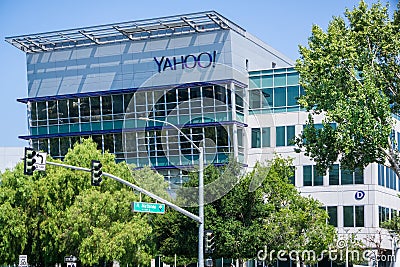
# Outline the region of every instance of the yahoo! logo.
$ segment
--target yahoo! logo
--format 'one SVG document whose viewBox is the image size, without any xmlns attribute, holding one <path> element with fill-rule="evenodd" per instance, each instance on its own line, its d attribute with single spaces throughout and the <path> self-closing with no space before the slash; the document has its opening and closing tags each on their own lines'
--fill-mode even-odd
<svg viewBox="0 0 400 267">
<path fill-rule="evenodd" d="M 160 58 L 154 57 L 154 59 L 158 67 L 158 72 L 164 71 L 167 69 L 176 70 L 180 64 L 181 69 L 192 69 L 197 66 L 201 68 L 207 68 L 211 66 L 215 67 L 216 57 L 216 51 L 211 52 L 213 53 L 203 52 L 197 55 L 190 54 L 185 56 L 175 57 L 170 58 L 164 56 Z"/>
</svg>

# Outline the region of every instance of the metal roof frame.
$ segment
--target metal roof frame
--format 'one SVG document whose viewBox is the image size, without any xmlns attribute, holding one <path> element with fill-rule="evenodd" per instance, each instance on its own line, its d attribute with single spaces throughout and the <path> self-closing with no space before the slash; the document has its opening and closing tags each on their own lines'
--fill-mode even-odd
<svg viewBox="0 0 400 267">
<path fill-rule="evenodd" d="M 172 16 L 111 24 L 66 30 L 10 37 L 5 38 L 6 41 L 21 50 L 27 53 L 37 53 L 84 46 L 109 44 L 124 41 L 134 41 L 176 35 L 188 34 L 195 32 L 204 32 L 220 30 L 233 30 L 243 35 L 245 34 L 245 30 L 227 19 L 215 11 L 207 11 L 176 16 Z"/>
</svg>

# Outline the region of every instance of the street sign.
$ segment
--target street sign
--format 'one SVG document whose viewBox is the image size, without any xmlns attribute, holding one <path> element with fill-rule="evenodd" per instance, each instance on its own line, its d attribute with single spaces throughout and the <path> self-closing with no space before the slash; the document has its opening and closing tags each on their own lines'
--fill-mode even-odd
<svg viewBox="0 0 400 267">
<path fill-rule="evenodd" d="M 26 267 L 28 266 L 27 255 L 19 255 L 19 262 L 18 266 L 21 267 Z"/>
<path fill-rule="evenodd" d="M 165 204 L 154 203 L 138 202 L 133 202 L 132 205 L 132 210 L 135 212 L 139 212 L 158 213 L 165 213 Z"/>
<path fill-rule="evenodd" d="M 35 168 L 35 170 L 41 171 L 45 171 L 46 165 L 46 163 L 47 153 L 42 152 L 38 152 L 35 157 L 36 159 L 36 163 L 34 164 Z"/>
<path fill-rule="evenodd" d="M 71 256 L 66 256 L 64 257 L 64 261 L 65 263 L 72 262 L 76 262 L 77 260 L 78 259 L 74 256 L 70 255 Z"/>
</svg>

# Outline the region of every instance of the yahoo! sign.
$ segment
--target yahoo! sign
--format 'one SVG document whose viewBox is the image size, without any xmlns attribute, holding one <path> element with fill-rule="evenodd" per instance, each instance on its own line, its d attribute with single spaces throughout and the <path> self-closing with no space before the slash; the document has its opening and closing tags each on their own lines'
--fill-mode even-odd
<svg viewBox="0 0 400 267">
<path fill-rule="evenodd" d="M 178 68 L 185 69 L 193 69 L 197 67 L 203 68 L 207 68 L 211 66 L 215 67 L 216 57 L 216 50 L 211 53 L 207 52 L 203 52 L 197 55 L 190 54 L 185 56 L 175 57 L 170 58 L 164 56 L 160 58 L 154 57 L 154 61 L 155 61 L 158 67 L 158 72 L 164 71 L 168 69 L 175 70 Z"/>
</svg>

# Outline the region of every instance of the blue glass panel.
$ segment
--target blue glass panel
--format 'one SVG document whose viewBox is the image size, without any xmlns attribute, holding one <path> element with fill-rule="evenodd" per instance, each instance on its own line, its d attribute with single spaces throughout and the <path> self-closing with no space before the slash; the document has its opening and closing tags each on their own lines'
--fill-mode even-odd
<svg viewBox="0 0 400 267">
<path fill-rule="evenodd" d="M 81 123 L 81 131 L 91 131 L 91 127 L 90 123 Z"/>
<path fill-rule="evenodd" d="M 343 169 L 341 169 L 341 183 L 342 185 L 349 184 L 353 184 L 353 172 L 349 170 Z"/>
<path fill-rule="evenodd" d="M 280 75 L 275 75 L 274 78 L 274 86 L 277 87 L 282 86 L 286 86 L 286 74 L 278 74 Z"/>
<path fill-rule="evenodd" d="M 113 128 L 113 122 L 111 121 L 103 121 L 103 129 L 106 130 L 112 130 Z"/>
<path fill-rule="evenodd" d="M 196 118 L 192 118 L 191 123 L 202 123 L 202 117 L 194 117 Z"/>
<path fill-rule="evenodd" d="M 310 165 L 305 165 L 307 166 L 303 166 L 303 186 L 312 186 L 312 166 Z"/>
<path fill-rule="evenodd" d="M 158 166 L 168 166 L 169 164 L 168 159 L 165 157 L 157 157 Z"/>
<path fill-rule="evenodd" d="M 291 86 L 287 88 L 287 105 L 290 106 L 294 106 L 298 104 L 297 101 L 297 100 L 299 96 L 299 87 L 297 86 Z"/>
<path fill-rule="evenodd" d="M 228 121 L 228 113 L 224 112 L 219 112 L 221 113 L 216 113 L 216 115 L 215 113 L 216 121 Z"/>
<path fill-rule="evenodd" d="M 147 127 L 145 126 L 149 125 L 147 121 L 141 120 L 136 120 L 136 127 Z"/>
<path fill-rule="evenodd" d="M 279 146 L 285 146 L 285 126 L 279 126 L 281 127 L 276 127 L 276 144 L 277 148 Z"/>
<path fill-rule="evenodd" d="M 271 88 L 267 89 L 263 89 L 261 98 L 262 96 L 261 102 L 263 108 L 269 108 L 273 106 L 273 89 Z"/>
<path fill-rule="evenodd" d="M 214 115 L 213 113 L 208 113 L 210 114 L 203 114 L 203 122 L 207 123 L 211 122 L 215 122 Z"/>
<path fill-rule="evenodd" d="M 339 185 L 339 165 L 337 164 L 335 164 L 331 166 L 329 170 L 329 185 Z"/>
<path fill-rule="evenodd" d="M 101 130 L 101 122 L 92 122 L 92 126 L 91 124 L 92 128 L 92 131 L 97 131 Z"/>
<path fill-rule="evenodd" d="M 261 104 L 261 98 L 260 100 L 261 94 L 260 90 L 252 90 L 250 91 L 249 92 L 249 101 L 250 99 L 249 108 L 251 109 L 255 109 L 260 108 Z"/>
<path fill-rule="evenodd" d="M 75 124 L 70 124 L 70 132 L 79 132 L 80 130 L 79 124 L 77 123 Z"/>
<path fill-rule="evenodd" d="M 378 185 L 384 186 L 384 166 L 380 164 L 378 166 Z"/>
<path fill-rule="evenodd" d="M 38 135 L 38 127 L 31 127 L 30 130 L 31 135 Z"/>
<path fill-rule="evenodd" d="M 129 120 L 125 120 L 124 123 L 124 128 L 134 128 L 136 127 L 135 122 L 135 120 L 133 119 L 127 119 Z"/>
<path fill-rule="evenodd" d="M 250 80 L 249 87 L 250 89 L 255 88 L 260 88 L 261 86 L 261 79 L 258 75 L 257 77 L 251 77 Z"/>
<path fill-rule="evenodd" d="M 262 131 L 262 147 L 270 147 L 270 128 L 268 127 L 266 127 L 261 129 Z"/>
<path fill-rule="evenodd" d="M 175 166 L 180 165 L 180 156 L 169 156 L 169 158 L 170 164 Z"/>
<path fill-rule="evenodd" d="M 118 120 L 113 122 L 114 125 L 114 129 L 122 129 L 124 125 L 124 122 L 122 120 Z"/>
<path fill-rule="evenodd" d="M 183 124 L 190 123 L 190 116 L 188 115 L 181 115 L 177 118 L 179 119 L 179 124 Z"/>
<path fill-rule="evenodd" d="M 260 128 L 253 128 L 252 131 L 251 140 L 252 138 L 252 148 L 260 148 L 261 144 L 261 132 Z"/>
<path fill-rule="evenodd" d="M 357 169 L 356 169 L 354 173 L 355 183 L 356 184 L 362 184 L 364 183 L 364 179 L 363 170 Z"/>
<path fill-rule="evenodd" d="M 318 172 L 316 167 L 314 166 L 313 165 L 314 175 L 314 186 L 318 186 L 323 185 L 323 175 Z"/>
<path fill-rule="evenodd" d="M 354 227 L 354 213 L 353 206 L 344 206 L 343 209 L 343 215 L 344 221 L 343 226 L 346 227 Z"/>
<path fill-rule="evenodd" d="M 206 162 L 209 163 L 216 163 L 217 161 L 216 155 L 212 154 L 206 154 L 205 157 Z"/>
<path fill-rule="evenodd" d="M 180 164 L 185 165 L 191 165 L 192 163 L 191 159 L 185 157 L 181 157 L 181 161 L 182 163 Z"/>
<path fill-rule="evenodd" d="M 298 73 L 288 73 L 287 76 L 287 84 L 290 85 L 297 85 L 299 82 L 299 77 Z"/>
<path fill-rule="evenodd" d="M 46 134 L 48 133 L 47 128 L 47 126 L 42 126 L 44 127 L 38 127 L 38 133 L 39 135 Z"/>
<path fill-rule="evenodd" d="M 220 163 L 224 163 L 228 161 L 228 155 L 224 153 L 218 153 L 217 156 L 217 162 Z"/>
<path fill-rule="evenodd" d="M 263 76 L 262 79 L 262 87 L 273 87 L 273 76 L 271 75 L 267 76 Z"/>
<path fill-rule="evenodd" d="M 62 124 L 64 125 L 59 125 L 59 132 L 62 133 L 68 133 L 69 131 L 69 125 L 67 124 Z"/>
<path fill-rule="evenodd" d="M 279 88 L 274 88 L 274 107 L 279 107 L 286 106 L 286 87 L 277 87 Z"/>
<path fill-rule="evenodd" d="M 390 188 L 390 171 L 388 170 L 391 170 L 387 167 L 385 167 L 385 172 L 386 176 L 385 174 L 386 180 L 385 178 L 386 182 L 386 187 L 389 188 Z"/>
<path fill-rule="evenodd" d="M 139 158 L 138 163 L 139 166 L 141 167 L 147 165 L 149 165 L 149 161 L 148 158 Z"/>
<path fill-rule="evenodd" d="M 286 145 L 289 146 L 294 145 L 295 133 L 295 126 L 287 126 L 286 131 L 287 129 L 286 136 Z"/>
</svg>

